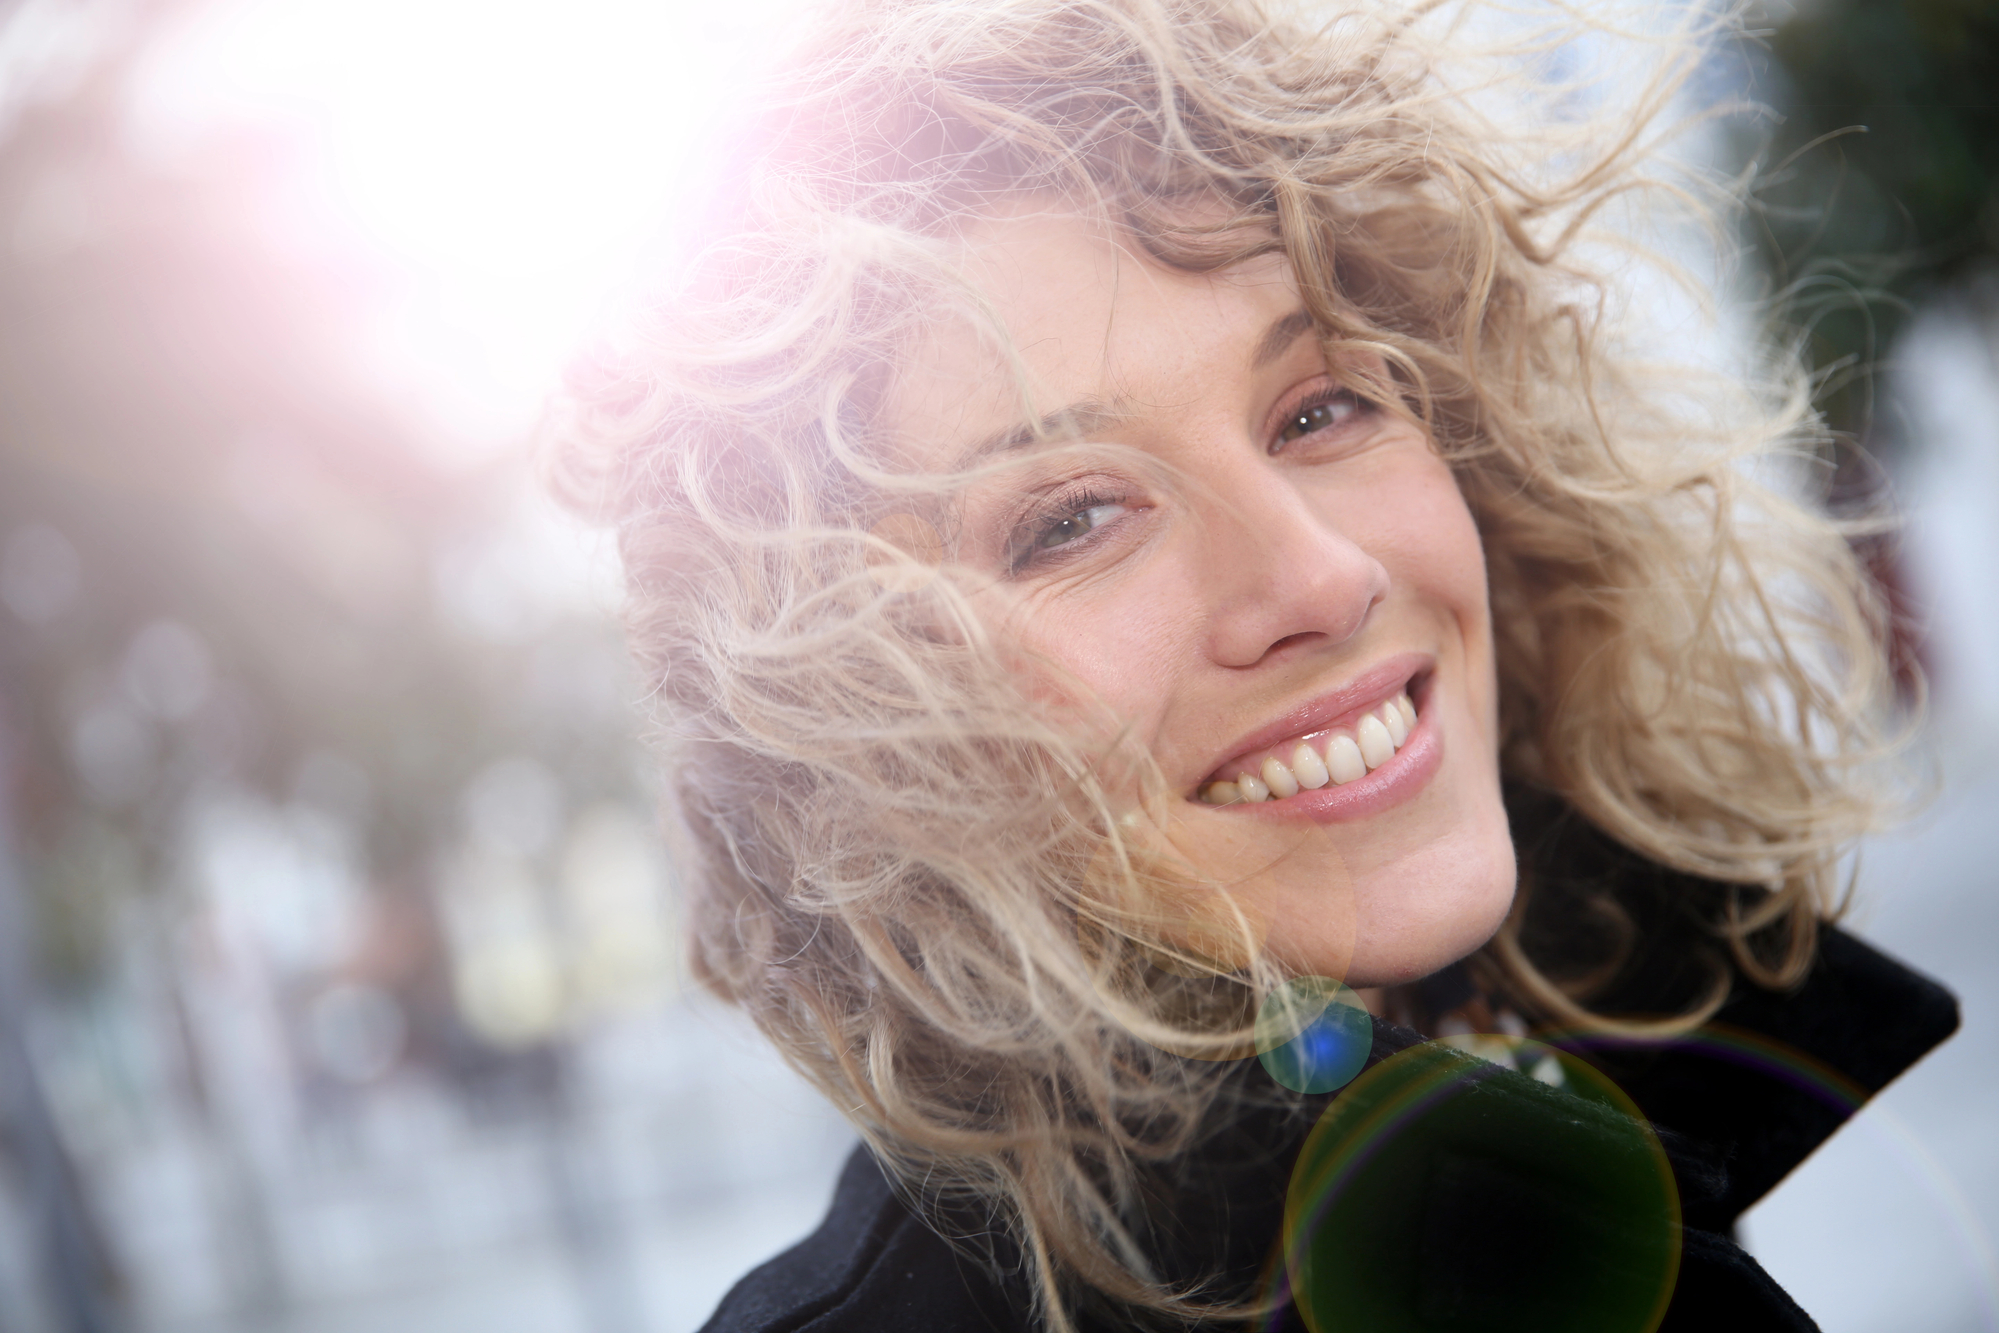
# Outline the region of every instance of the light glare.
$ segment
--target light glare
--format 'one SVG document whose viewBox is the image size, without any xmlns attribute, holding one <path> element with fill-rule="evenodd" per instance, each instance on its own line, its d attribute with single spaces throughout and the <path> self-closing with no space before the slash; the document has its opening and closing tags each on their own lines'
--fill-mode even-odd
<svg viewBox="0 0 1999 1333">
<path fill-rule="evenodd" d="M 457 448 L 483 452 L 514 443 L 533 417 L 565 358 L 668 213 L 697 133 L 716 113 L 792 0 L 732 4 L 726 18 L 707 5 L 610 0 L 483 0 L 217 0 L 193 14 L 152 56 L 134 92 L 133 131 L 140 150 L 167 167 L 191 160 L 220 136 L 247 130 L 285 143 L 299 164 L 270 210 L 271 240 L 289 252 L 364 263 L 388 278 L 370 345 L 355 352 L 395 389 L 416 390 Z"/>
</svg>

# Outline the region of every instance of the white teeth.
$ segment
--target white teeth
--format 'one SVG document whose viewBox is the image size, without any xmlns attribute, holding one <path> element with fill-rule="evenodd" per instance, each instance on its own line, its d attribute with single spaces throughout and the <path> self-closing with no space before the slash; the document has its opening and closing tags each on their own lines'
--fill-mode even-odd
<svg viewBox="0 0 1999 1333">
<path fill-rule="evenodd" d="M 1342 734 L 1334 737 L 1327 747 L 1326 761 L 1332 781 L 1343 784 L 1365 776 L 1367 769 L 1361 751 L 1353 739 Z"/>
<path fill-rule="evenodd" d="M 1362 756 L 1370 770 L 1377 768 L 1392 758 L 1395 752 L 1394 742 L 1385 726 L 1377 716 L 1369 714 L 1362 717 L 1356 729 L 1356 737 Z"/>
<path fill-rule="evenodd" d="M 1266 759 L 1261 769 L 1261 778 L 1274 798 L 1280 799 L 1295 795 L 1301 786 L 1290 768 L 1273 756 Z"/>
<path fill-rule="evenodd" d="M 1291 759 L 1291 768 L 1299 785 L 1306 789 L 1321 789 L 1331 780 L 1329 770 L 1318 752 L 1302 741 L 1296 748 Z"/>
<path fill-rule="evenodd" d="M 1298 742 L 1287 763 L 1273 754 L 1264 758 L 1258 773 L 1240 772 L 1233 781 L 1210 782 L 1199 794 L 1202 801 L 1213 806 L 1281 800 L 1305 791 L 1355 781 L 1388 761 L 1407 740 L 1416 726 L 1417 713 L 1406 692 L 1379 707 L 1373 714 L 1363 714 L 1352 737 L 1342 732 L 1333 733 L 1325 740 L 1323 755 L 1312 743 Z"/>
<path fill-rule="evenodd" d="M 1379 709 L 1379 715 L 1386 728 L 1393 743 L 1399 748 L 1406 740 L 1410 731 L 1409 725 L 1404 719 L 1396 702 L 1391 702 Z"/>
</svg>

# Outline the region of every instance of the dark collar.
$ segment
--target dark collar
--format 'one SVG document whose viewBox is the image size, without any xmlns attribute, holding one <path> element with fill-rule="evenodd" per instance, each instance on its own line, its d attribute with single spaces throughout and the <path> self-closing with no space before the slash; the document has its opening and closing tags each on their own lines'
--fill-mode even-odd
<svg viewBox="0 0 1999 1333">
<path fill-rule="evenodd" d="M 1688 1225 L 1724 1233 L 1873 1095 L 1950 1035 L 1959 1024 L 1955 999 L 1939 985 L 1836 928 L 1822 927 L 1815 964 L 1800 987 L 1776 993 L 1741 979 L 1713 927 L 1727 912 L 1753 901 L 1759 890 L 1691 876 L 1652 862 L 1604 835 L 1561 799 L 1510 783 L 1505 794 L 1528 899 L 1520 939 L 1532 955 L 1561 965 L 1567 950 L 1584 949 L 1571 970 L 1584 975 L 1596 969 L 1590 949 L 1631 942 L 1615 976 L 1589 999 L 1600 1012 L 1638 1015 L 1684 1013 L 1719 975 L 1734 977 L 1730 998 L 1710 1024 L 1686 1038 L 1647 1045 L 1586 1041 L 1581 1053 L 1606 1070 L 1657 1127 L 1682 1170 L 1683 1207 Z"/>
<path fill-rule="evenodd" d="M 1816 963 L 1801 988 L 1778 994 L 1741 983 L 1713 1022 L 1688 1038 L 1606 1053 L 1611 1071 L 1649 1120 L 1699 1146 L 1726 1175 L 1716 1191 L 1684 1202 L 1687 1224 L 1721 1232 L 1772 1189 L 1870 1098 L 1954 1032 L 1959 1021 L 1957 1002 L 1946 989 L 1841 930 L 1824 929 Z"/>
</svg>

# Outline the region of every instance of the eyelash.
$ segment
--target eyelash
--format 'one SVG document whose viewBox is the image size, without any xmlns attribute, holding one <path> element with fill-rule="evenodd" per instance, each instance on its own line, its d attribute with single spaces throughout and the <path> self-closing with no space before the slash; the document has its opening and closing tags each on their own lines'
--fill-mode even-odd
<svg viewBox="0 0 1999 1333">
<path fill-rule="evenodd" d="M 1349 387 L 1320 391 L 1299 404 L 1286 415 L 1267 451 L 1271 455 L 1277 455 L 1288 445 L 1309 435 L 1336 428 L 1372 405 Z M 1315 425 L 1308 420 L 1311 413 L 1336 405 L 1344 405 L 1349 410 L 1334 420 Z"/>
<path fill-rule="evenodd" d="M 1045 547 L 1041 543 L 1059 525 L 1098 507 L 1128 504 L 1129 497 L 1123 494 L 1087 488 L 1061 493 L 1018 523 L 1013 529 L 1008 541 L 1008 567 L 1011 573 L 1021 573 L 1038 560 L 1056 557 L 1086 543 L 1103 525 L 1092 526 L 1072 540 Z"/>
</svg>

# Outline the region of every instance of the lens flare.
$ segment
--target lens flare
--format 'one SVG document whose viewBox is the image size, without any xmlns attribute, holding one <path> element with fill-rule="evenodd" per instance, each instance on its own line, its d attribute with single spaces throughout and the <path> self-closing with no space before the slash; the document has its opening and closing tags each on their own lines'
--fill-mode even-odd
<svg viewBox="0 0 1999 1333">
<path fill-rule="evenodd" d="M 1678 1274 L 1680 1210 L 1674 1179 L 1656 1136 L 1623 1094 L 1588 1063 L 1558 1051 L 1564 1086 L 1505 1070 L 1433 1041 L 1399 1053 L 1353 1081 L 1315 1127 L 1293 1171 L 1284 1227 L 1284 1270 L 1296 1308 L 1313 1333 L 1358 1329 L 1562 1333 L 1651 1333 L 1663 1316 Z"/>
<path fill-rule="evenodd" d="M 1326 977 L 1308 976 L 1293 979 L 1264 999 L 1255 1024 L 1257 1055 L 1270 1076 L 1282 1086 L 1304 1093 L 1328 1093 L 1348 1084 L 1360 1071 L 1372 1046 L 1373 1020 L 1358 995 L 1343 983 Z"/>
<path fill-rule="evenodd" d="M 475 461 L 531 431 L 562 368 L 620 293 L 642 279 L 706 170 L 702 137 L 730 117 L 739 92 L 768 64 L 773 37 L 799 8 L 794 0 L 741 0 L 726 7 L 668 0 L 213 0 L 182 6 L 141 59 L 130 94 L 129 138 L 146 158 L 173 172 L 209 171 L 255 142 L 259 161 L 286 165 L 243 180 L 254 190 L 256 231 L 280 253 L 334 269 L 367 295 L 367 321 L 351 351 L 357 368 L 420 405 L 432 419 L 424 443 Z"/>
</svg>

